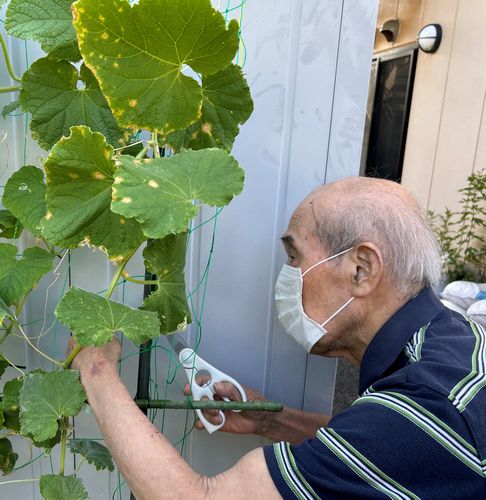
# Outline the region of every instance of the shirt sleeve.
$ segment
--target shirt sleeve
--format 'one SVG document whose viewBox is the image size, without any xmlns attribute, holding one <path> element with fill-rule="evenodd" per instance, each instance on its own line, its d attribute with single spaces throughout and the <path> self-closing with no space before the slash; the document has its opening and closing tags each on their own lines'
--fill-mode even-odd
<svg viewBox="0 0 486 500">
<path fill-rule="evenodd" d="M 461 491 L 461 498 L 474 498 L 485 486 L 480 461 L 470 442 L 467 426 L 455 416 L 449 406 L 444 411 L 444 403 L 427 398 L 428 410 L 414 399 L 402 394 L 384 394 L 380 393 L 361 398 L 350 408 L 332 419 L 328 427 L 319 429 L 315 437 L 296 446 L 281 442 L 263 449 L 269 470 L 276 486 L 283 498 L 311 499 L 316 498 L 387 498 L 405 499 L 428 498 L 457 498 L 457 492 Z M 436 403 L 438 410 L 435 415 L 430 410 Z"/>
</svg>

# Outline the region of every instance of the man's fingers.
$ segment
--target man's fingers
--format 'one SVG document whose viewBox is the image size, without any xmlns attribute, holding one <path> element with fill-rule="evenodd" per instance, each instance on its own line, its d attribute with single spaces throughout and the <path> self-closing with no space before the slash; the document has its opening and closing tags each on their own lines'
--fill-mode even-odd
<svg viewBox="0 0 486 500">
<path fill-rule="evenodd" d="M 226 397 L 233 401 L 241 401 L 242 399 L 241 395 L 235 385 L 229 382 L 219 382 L 214 385 L 215 394 L 216 394 L 222 398 Z"/>
</svg>

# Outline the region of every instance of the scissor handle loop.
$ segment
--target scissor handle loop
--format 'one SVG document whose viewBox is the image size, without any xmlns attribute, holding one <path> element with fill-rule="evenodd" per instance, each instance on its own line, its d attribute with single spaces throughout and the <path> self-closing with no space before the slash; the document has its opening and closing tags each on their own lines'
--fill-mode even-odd
<svg viewBox="0 0 486 500">
<path fill-rule="evenodd" d="M 245 391 L 241 385 L 234 379 L 211 365 L 196 354 L 194 350 L 190 348 L 184 348 L 179 355 L 179 359 L 185 370 L 187 376 L 190 383 L 192 395 L 195 400 L 200 400 L 204 397 L 213 400 L 215 391 L 213 387 L 215 383 L 226 382 L 233 384 L 241 395 L 241 400 L 247 402 L 247 396 Z M 219 411 L 221 422 L 215 425 L 208 421 L 200 409 L 196 409 L 196 413 L 206 429 L 210 434 L 220 429 L 225 423 L 226 419 L 223 411 Z M 207 371 L 212 379 L 208 383 L 202 386 L 198 385 L 196 381 L 197 373 L 203 370 Z M 225 397 L 224 400 L 229 401 L 231 400 Z"/>
</svg>

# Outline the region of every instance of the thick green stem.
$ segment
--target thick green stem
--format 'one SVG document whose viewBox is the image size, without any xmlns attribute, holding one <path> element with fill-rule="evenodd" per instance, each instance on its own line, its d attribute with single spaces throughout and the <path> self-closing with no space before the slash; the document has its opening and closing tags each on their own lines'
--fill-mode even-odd
<svg viewBox="0 0 486 500">
<path fill-rule="evenodd" d="M 16 91 L 20 91 L 22 87 L 18 86 L 7 86 L 5 87 L 0 87 L 0 93 L 6 93 Z"/>
<path fill-rule="evenodd" d="M 77 344 L 63 363 L 63 368 L 65 369 L 69 368 L 69 367 L 74 359 L 75 358 L 82 348 L 82 346 L 78 345 Z"/>
<path fill-rule="evenodd" d="M 105 295 L 106 299 L 109 299 L 113 293 L 114 290 L 128 262 L 131 258 L 135 252 L 136 251 L 133 251 L 124 259 L 118 268 L 112 281 Z"/>
<path fill-rule="evenodd" d="M 21 78 L 18 77 L 15 73 L 12 66 L 10 59 L 5 41 L 1 33 L 0 34 L 0 44 L 1 44 L 4 57 L 7 68 L 8 71 L 12 79 L 18 82 L 21 82 Z"/>
<path fill-rule="evenodd" d="M 176 409 L 189 410 L 193 409 L 210 410 L 231 410 L 254 411 L 260 411 L 277 412 L 282 411 L 283 407 L 282 403 L 275 401 L 256 401 L 250 402 L 228 401 L 200 400 L 201 401 L 185 400 L 178 401 L 168 400 L 148 400 L 136 399 L 135 402 L 141 409 L 153 408 L 160 409 Z"/>
<path fill-rule="evenodd" d="M 67 434 L 69 426 L 69 422 L 67 417 L 63 417 L 61 425 L 61 449 L 60 460 L 59 475 L 63 476 L 65 469 L 65 463 L 67 443 Z"/>
</svg>

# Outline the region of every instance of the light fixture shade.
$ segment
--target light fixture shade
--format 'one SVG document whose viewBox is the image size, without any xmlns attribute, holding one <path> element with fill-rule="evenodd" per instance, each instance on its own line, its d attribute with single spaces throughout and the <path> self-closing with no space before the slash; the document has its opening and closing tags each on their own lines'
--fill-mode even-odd
<svg viewBox="0 0 486 500">
<path fill-rule="evenodd" d="M 379 29 L 380 33 L 385 37 L 388 42 L 394 43 L 398 36 L 400 25 L 399 19 L 390 19 L 385 22 Z"/>
<path fill-rule="evenodd" d="M 424 52 L 428 53 L 432 53 L 436 52 L 440 45 L 442 36 L 442 27 L 438 24 L 428 24 L 421 29 L 417 37 L 418 47 Z"/>
</svg>

